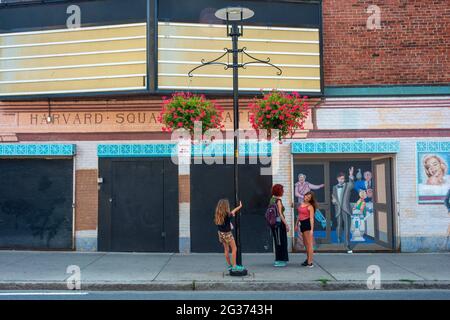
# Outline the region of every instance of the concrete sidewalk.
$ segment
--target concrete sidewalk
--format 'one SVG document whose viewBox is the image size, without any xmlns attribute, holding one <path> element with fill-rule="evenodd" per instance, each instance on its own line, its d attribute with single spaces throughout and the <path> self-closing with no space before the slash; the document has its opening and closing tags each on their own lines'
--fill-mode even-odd
<svg viewBox="0 0 450 320">
<path fill-rule="evenodd" d="M 290 262 L 286 268 L 276 268 L 272 266 L 273 254 L 243 254 L 243 262 L 250 272 L 249 276 L 240 278 L 230 277 L 226 271 L 223 254 L 194 254 L 110 253 L 45 252 L 0 251 L 0 290 L 67 290 L 66 280 L 72 275 L 65 272 L 70 265 L 80 266 L 81 274 L 81 290 L 328 290 L 367 289 L 367 279 L 372 275 L 366 272 L 369 266 L 379 266 L 381 273 L 381 289 L 450 289 L 450 253 L 393 254 L 375 253 L 335 254 L 329 253 L 315 254 L 315 267 L 311 269 L 299 266 L 305 258 L 305 254 L 290 254 Z"/>
</svg>

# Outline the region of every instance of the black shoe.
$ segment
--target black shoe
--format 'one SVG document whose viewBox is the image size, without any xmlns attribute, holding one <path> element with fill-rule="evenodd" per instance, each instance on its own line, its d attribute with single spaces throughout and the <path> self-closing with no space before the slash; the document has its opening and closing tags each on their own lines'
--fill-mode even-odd
<svg viewBox="0 0 450 320">
<path fill-rule="evenodd" d="M 301 265 L 305 267 L 308 266 L 308 260 L 306 259 Z"/>
<path fill-rule="evenodd" d="M 314 266 L 314 265 L 312 262 L 311 264 L 307 264 L 308 269 L 309 268 L 313 268 Z"/>
</svg>

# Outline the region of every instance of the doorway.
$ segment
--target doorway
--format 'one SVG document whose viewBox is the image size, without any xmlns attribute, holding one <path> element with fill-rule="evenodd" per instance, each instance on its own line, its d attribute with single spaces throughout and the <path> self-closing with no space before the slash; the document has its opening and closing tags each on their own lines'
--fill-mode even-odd
<svg viewBox="0 0 450 320">
<path fill-rule="evenodd" d="M 223 247 L 217 239 L 217 227 L 213 222 L 215 209 L 218 201 L 223 198 L 229 199 L 230 205 L 234 205 L 234 173 L 232 164 L 192 164 L 191 170 L 191 252 L 223 252 Z M 259 164 L 252 164 L 247 157 L 245 164 L 239 164 L 239 182 L 240 198 L 243 204 L 241 212 L 241 247 L 243 253 L 261 253 L 272 252 L 272 237 L 266 223 L 264 215 L 271 197 L 272 175 L 261 175 L 261 168 L 266 166 Z"/>
<path fill-rule="evenodd" d="M 71 250 L 73 246 L 73 159 L 22 159 L 0 159 L 0 248 L 7 249 L 58 250 L 60 249 Z"/>
<path fill-rule="evenodd" d="M 100 206 L 99 211 L 99 230 L 98 243 L 99 251 L 130 252 L 178 252 L 179 239 L 178 202 L 178 168 L 167 158 L 104 158 L 99 160 L 99 174 L 103 180 L 99 193 Z"/>
<path fill-rule="evenodd" d="M 392 168 L 393 160 L 390 156 L 382 157 L 378 155 L 357 155 L 349 154 L 338 158 L 318 156 L 303 155 L 294 157 L 294 201 L 296 209 L 301 201 L 302 194 L 309 190 L 314 192 L 319 205 L 319 213 L 316 210 L 314 228 L 315 247 L 317 251 L 345 251 L 349 249 L 356 251 L 389 251 L 394 249 L 393 208 L 394 201 L 392 183 Z M 304 250 L 301 240 L 295 233 L 294 251 L 299 252 Z M 338 176 L 344 176 L 345 182 L 342 186 L 338 182 Z M 343 203 L 342 209 L 337 205 L 339 201 Z M 347 215 L 345 220 L 340 214 Z M 297 220 L 297 209 L 294 214 Z M 353 180 L 349 179 L 352 173 Z"/>
</svg>

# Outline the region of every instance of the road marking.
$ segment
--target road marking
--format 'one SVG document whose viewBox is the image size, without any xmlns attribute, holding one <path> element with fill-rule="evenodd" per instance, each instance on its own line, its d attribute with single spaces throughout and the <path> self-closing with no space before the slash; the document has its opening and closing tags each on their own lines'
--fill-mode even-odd
<svg viewBox="0 0 450 320">
<path fill-rule="evenodd" d="M 25 296 L 29 295 L 42 296 L 49 296 L 68 295 L 87 295 L 90 293 L 86 292 L 82 292 L 78 293 L 74 292 L 62 293 L 51 292 L 49 293 L 45 292 L 27 293 L 23 292 L 21 293 L 0 293 L 0 296 Z"/>
</svg>

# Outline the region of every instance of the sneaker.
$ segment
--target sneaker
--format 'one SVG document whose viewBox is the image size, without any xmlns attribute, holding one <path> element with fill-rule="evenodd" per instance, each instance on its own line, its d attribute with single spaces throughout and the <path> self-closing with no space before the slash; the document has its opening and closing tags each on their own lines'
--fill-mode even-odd
<svg viewBox="0 0 450 320">
<path fill-rule="evenodd" d="M 243 266 L 237 265 L 234 267 L 232 267 L 231 271 L 243 271 L 245 268 Z"/>
<path fill-rule="evenodd" d="M 227 265 L 227 270 L 230 271 L 232 270 L 233 266 L 231 265 Z"/>
<path fill-rule="evenodd" d="M 300 265 L 305 267 L 308 266 L 308 262 L 307 259 Z"/>
<path fill-rule="evenodd" d="M 348 254 L 352 254 L 354 252 L 352 250 L 348 250 L 347 252 Z"/>
<path fill-rule="evenodd" d="M 311 264 L 307 264 L 308 269 L 309 268 L 313 268 L 314 266 L 314 265 L 312 262 Z"/>
<path fill-rule="evenodd" d="M 276 261 L 274 265 L 276 267 L 286 267 L 287 263 L 284 261 Z"/>
</svg>

